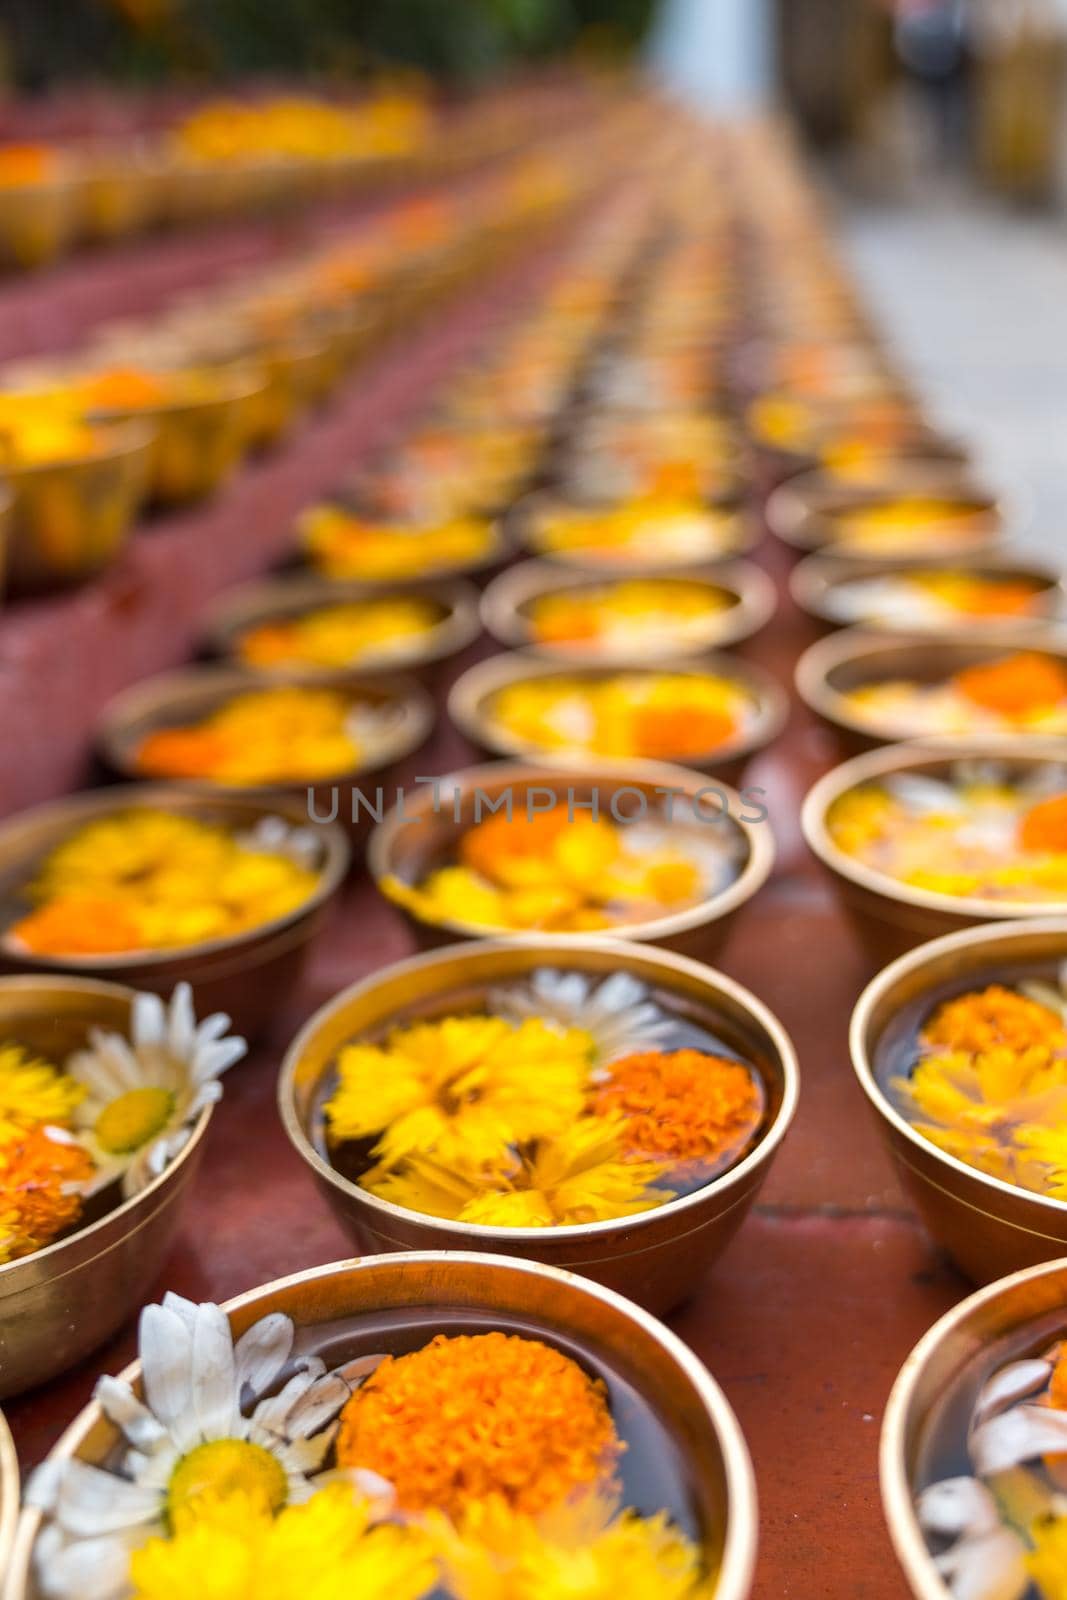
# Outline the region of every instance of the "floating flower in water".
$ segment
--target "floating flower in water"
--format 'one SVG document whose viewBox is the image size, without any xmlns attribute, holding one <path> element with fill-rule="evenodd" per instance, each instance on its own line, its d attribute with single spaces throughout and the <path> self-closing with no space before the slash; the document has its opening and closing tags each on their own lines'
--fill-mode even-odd
<svg viewBox="0 0 1067 1600">
<path fill-rule="evenodd" d="M 726 591 L 677 579 L 631 579 L 597 588 L 582 588 L 545 594 L 532 601 L 527 608 L 531 635 L 541 645 L 587 649 L 590 655 L 604 649 L 670 649 L 679 652 L 707 641 L 714 629 L 715 619 L 736 602 Z"/>
<path fill-rule="evenodd" d="M 266 825 L 240 835 L 220 824 L 148 807 L 118 812 L 78 827 L 48 853 L 24 893 L 37 907 L 7 928 L 5 942 L 41 955 L 67 956 L 112 954 L 143 949 L 165 949 L 233 936 L 292 913 L 314 894 L 320 878 L 312 860 L 318 849 L 310 830 L 292 829 L 279 819 L 262 819 Z"/>
<path fill-rule="evenodd" d="M 1057 902 L 1067 900 L 1067 772 L 1050 762 L 1017 779 L 994 763 L 975 768 L 957 763 L 946 780 L 906 772 L 845 792 L 829 808 L 826 820 L 831 839 L 842 851 L 890 878 L 916 888 L 963 899 L 980 898 L 1007 902 Z"/>
<path fill-rule="evenodd" d="M 234 1343 L 227 1315 L 214 1304 L 195 1305 L 170 1293 L 161 1304 L 146 1307 L 141 1316 L 139 1340 L 144 1399 L 140 1399 L 126 1383 L 105 1376 L 94 1392 L 107 1416 L 123 1433 L 127 1445 L 114 1471 L 76 1459 L 45 1464 L 30 1481 L 26 1497 L 50 1518 L 36 1545 L 37 1574 L 43 1592 L 60 1600 L 108 1600 L 125 1595 L 131 1554 L 150 1540 L 193 1530 L 202 1515 L 216 1516 L 219 1500 L 240 1494 L 261 1518 L 311 1498 L 314 1475 L 321 1470 L 333 1446 L 337 1416 L 377 1358 L 368 1358 L 329 1372 L 319 1357 L 293 1357 L 295 1329 L 289 1317 L 275 1312 L 257 1321 Z M 154 1564 L 149 1556 L 144 1571 L 151 1575 Z"/>
<path fill-rule="evenodd" d="M 82 1213 L 84 1188 L 93 1175 L 93 1163 L 87 1152 L 64 1130 L 38 1125 L 11 1141 L 0 1145 L 0 1263 L 28 1256 L 52 1243 L 61 1233 L 76 1223 Z"/>
<path fill-rule="evenodd" d="M 417 1600 L 435 1586 L 438 1571 L 429 1540 L 413 1527 L 375 1522 L 370 1505 L 345 1484 L 330 1484 L 304 1503 L 285 1506 L 274 1518 L 257 1498 L 234 1494 L 208 1504 L 170 1538 L 156 1537 L 133 1552 L 130 1562 L 131 1600 L 169 1600 L 207 1588 L 212 1600 L 294 1600 L 298 1596 L 352 1596 L 362 1600 Z"/>
<path fill-rule="evenodd" d="M 835 585 L 826 600 L 838 620 L 887 624 L 904 627 L 970 624 L 983 627 L 989 620 L 1027 618 L 1045 613 L 1045 588 L 1039 581 L 946 569 L 891 573 L 875 578 L 857 578 Z"/>
<path fill-rule="evenodd" d="M 632 1157 L 668 1159 L 673 1163 L 699 1162 L 710 1173 L 733 1163 L 750 1142 L 762 1119 L 765 1103 L 761 1084 L 745 1064 L 692 1049 L 669 1051 L 655 1050 L 629 1055 L 611 1063 L 593 1100 L 593 1111 L 606 1118 L 617 1114 L 623 1119 L 625 1148 Z"/>
<path fill-rule="evenodd" d="M 66 1061 L 66 1072 L 84 1096 L 72 1112 L 75 1134 L 94 1159 L 98 1185 L 121 1173 L 126 1194 L 134 1193 L 159 1174 L 183 1149 L 202 1110 L 222 1097 L 219 1076 L 247 1052 L 245 1040 L 226 1034 L 230 1018 L 218 1012 L 197 1025 L 189 984 L 178 984 L 168 1008 L 157 995 L 140 993 L 133 1002 L 129 1037 L 93 1028 L 87 1049 L 77 1051 Z"/>
<path fill-rule="evenodd" d="M 484 1334 L 436 1337 L 421 1349 L 396 1358 L 387 1357 L 344 1406 L 337 1443 L 338 1464 L 376 1473 L 393 1486 L 402 1511 L 436 1510 L 460 1516 L 470 1504 L 500 1494 L 514 1511 L 536 1514 L 557 1505 L 575 1490 L 609 1481 L 624 1447 L 615 1430 L 603 1382 L 589 1377 L 574 1360 L 539 1340 L 495 1331 Z"/>
<path fill-rule="evenodd" d="M 739 681 L 710 673 L 673 674 L 633 671 L 598 678 L 561 675 L 521 679 L 493 693 L 486 707 L 487 718 L 496 733 L 518 749 L 564 751 L 609 757 L 673 760 L 706 756 L 736 739 L 756 712 L 752 695 Z"/>
<path fill-rule="evenodd" d="M 85 1093 L 84 1087 L 51 1063 L 30 1053 L 16 1043 L 0 1043 L 0 1147 L 15 1140 L 34 1127 L 45 1124 L 67 1126 Z"/>
<path fill-rule="evenodd" d="M 516 984 L 491 990 L 487 1002 L 493 1014 L 515 1021 L 538 1018 L 564 1029 L 582 1031 L 594 1041 L 596 1067 L 641 1049 L 652 1048 L 669 1037 L 676 1025 L 651 997 L 647 986 L 631 974 L 620 970 L 598 983 L 581 972 L 536 968 L 528 984 Z"/>
<path fill-rule="evenodd" d="M 450 1594 L 457 1600 L 650 1600 L 711 1600 L 713 1585 L 702 1572 L 699 1551 L 661 1514 L 645 1519 L 630 1509 L 618 1514 L 616 1500 L 592 1492 L 535 1518 L 516 1511 L 499 1495 L 468 1506 L 455 1525 L 431 1517 L 430 1528 Z"/>
<path fill-rule="evenodd" d="M 238 655 L 246 664 L 260 668 L 287 667 L 338 668 L 380 661 L 399 662 L 416 655 L 427 635 L 442 621 L 442 607 L 419 597 L 395 596 L 320 607 L 296 617 L 262 623 L 243 632 L 237 644 Z"/>
<path fill-rule="evenodd" d="M 1053 657 L 1033 652 L 1012 655 L 964 669 L 941 683 L 897 678 L 864 685 L 842 693 L 841 702 L 854 714 L 877 729 L 896 735 L 1017 733 L 1056 734 L 1067 733 L 1067 668 Z"/>
<path fill-rule="evenodd" d="M 721 556 L 737 548 L 738 536 L 735 523 L 728 513 L 708 507 L 695 498 L 672 499 L 660 493 L 608 510 L 554 510 L 538 518 L 531 536 L 532 545 L 543 554 L 567 556 L 597 565 L 619 563 L 638 565 L 706 560 Z"/>
<path fill-rule="evenodd" d="M 853 550 L 889 556 L 925 553 L 931 544 L 958 546 L 989 538 L 989 513 L 980 503 L 957 495 L 916 494 L 888 496 L 870 501 L 856 507 L 830 513 L 826 519 L 835 551 L 846 553 Z"/>
<path fill-rule="evenodd" d="M 1067 1521 L 1063 1507 L 1064 1462 L 1067 1457 L 1067 1360 L 1062 1342 L 1040 1356 L 1011 1361 L 993 1373 L 981 1387 L 971 1413 L 965 1446 L 974 1474 L 932 1483 L 916 1496 L 916 1511 L 936 1566 L 956 1600 L 1061 1600 L 1067 1575 Z"/>
<path fill-rule="evenodd" d="M 456 570 L 485 560 L 493 553 L 496 537 L 492 523 L 480 518 L 458 518 L 425 524 L 379 522 L 336 507 L 325 506 L 306 512 L 300 522 L 301 537 L 309 559 L 327 578 L 386 581 L 408 579 Z"/>
<path fill-rule="evenodd" d="M 349 773 L 368 759 L 381 735 L 382 715 L 351 692 L 306 686 L 284 686 L 236 694 L 197 723 L 163 728 L 144 737 L 133 755 L 138 771 L 149 777 L 206 779 L 225 785 L 279 784 L 313 782 Z"/>
<path fill-rule="evenodd" d="M 996 984 L 952 998 L 938 1007 L 919 1033 L 917 1058 L 907 1075 L 894 1077 L 889 1086 L 895 1102 L 919 1133 L 949 1154 L 997 1178 L 1038 1193 L 1067 1199 L 1067 1027 L 1065 1019 L 1066 996 L 1046 985 L 1028 984 L 1021 991 Z"/>
<path fill-rule="evenodd" d="M 647 823 L 620 825 L 604 817 L 593 817 L 561 803 L 544 812 L 499 812 L 470 828 L 458 841 L 457 862 L 438 867 L 413 886 L 391 875 L 382 880 L 382 891 L 421 920 L 432 923 L 459 921 L 492 929 L 534 929 L 561 932 L 583 932 L 644 921 L 688 908 L 726 888 L 740 871 L 743 840 L 738 829 Z"/>
</svg>

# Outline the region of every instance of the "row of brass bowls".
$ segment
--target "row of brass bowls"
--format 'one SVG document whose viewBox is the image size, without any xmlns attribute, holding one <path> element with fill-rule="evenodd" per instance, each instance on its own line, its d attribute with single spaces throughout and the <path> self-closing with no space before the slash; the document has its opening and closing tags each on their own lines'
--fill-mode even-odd
<svg viewBox="0 0 1067 1600">
<path fill-rule="evenodd" d="M 675 816 L 682 807 L 686 818 L 707 817 L 708 828 L 730 826 L 746 849 L 739 875 L 727 888 L 691 908 L 642 923 L 629 924 L 608 935 L 629 941 L 655 944 L 697 959 L 710 960 L 720 953 L 735 918 L 768 879 L 774 863 L 775 847 L 769 822 L 745 820 L 746 798 L 685 768 L 656 763 L 599 763 L 566 769 L 498 761 L 441 779 L 437 786 L 425 786 L 387 815 L 368 838 L 367 867 L 377 886 L 390 877 L 412 886 L 453 855 L 458 840 L 482 814 L 510 800 L 513 812 L 523 816 L 548 797 L 572 806 L 579 817 L 588 815 L 594 798 L 601 816 L 630 817 L 661 812 L 668 791 Z M 430 924 L 404 911 L 421 948 L 433 948 L 486 934 L 477 924 L 455 921 Z M 543 950 L 565 948 L 576 935 L 532 932 L 510 935 L 502 930 L 494 938 L 514 938 Z"/>
<path fill-rule="evenodd" d="M 586 939 L 550 951 L 540 944 L 482 941 L 422 955 L 394 965 L 340 993 L 312 1018 L 288 1049 L 277 1090 L 282 1119 L 295 1148 L 310 1167 L 333 1209 L 360 1249 L 387 1252 L 427 1248 L 486 1251 L 523 1256 L 590 1277 L 658 1312 L 674 1306 L 694 1291 L 703 1269 L 717 1258 L 744 1219 L 794 1114 L 799 1092 L 799 1074 L 793 1046 L 776 1018 L 749 991 L 702 964 L 664 951 L 602 939 Z M 684 1018 L 706 1023 L 762 1071 L 769 1098 L 768 1119 L 752 1151 L 734 1167 L 694 1192 L 651 1211 L 624 1219 L 545 1229 L 502 1228 L 445 1221 L 399 1207 L 364 1190 L 335 1169 L 322 1153 L 318 1119 L 323 1092 L 338 1050 L 356 1037 L 376 1036 L 385 1027 L 451 1002 L 468 1005 L 492 985 L 523 980 L 545 965 L 602 978 L 623 969 L 647 984 Z"/>
<path fill-rule="evenodd" d="M 806 796 L 801 813 L 801 827 L 810 850 L 829 872 L 835 889 L 873 962 L 879 966 L 914 948 L 917 944 L 982 922 L 1001 923 L 1029 917 L 1046 918 L 1055 914 L 1057 906 L 1049 902 L 1000 901 L 975 897 L 961 898 L 911 886 L 876 871 L 838 847 L 831 838 L 826 818 L 835 801 L 852 788 L 902 772 L 943 778 L 960 759 L 1001 763 L 1010 777 L 1049 763 L 1064 760 L 1063 741 L 997 738 L 981 740 L 940 740 L 884 746 L 852 758 L 820 778 Z"/>
<path fill-rule="evenodd" d="M 401 1257 L 370 1256 L 318 1267 L 259 1288 L 226 1303 L 235 1337 L 270 1312 L 288 1314 L 300 1330 L 321 1330 L 339 1359 L 345 1358 L 344 1328 L 371 1314 L 396 1321 L 425 1320 L 427 1336 L 451 1320 L 486 1331 L 503 1327 L 574 1347 L 606 1363 L 646 1398 L 678 1445 L 690 1483 L 716 1600 L 745 1600 L 751 1587 L 757 1538 L 756 1492 L 750 1459 L 740 1428 L 720 1389 L 688 1347 L 658 1322 L 621 1297 L 576 1276 L 535 1263 L 488 1255 L 426 1251 Z M 94 1401 L 68 1426 L 50 1459 L 104 1463 L 119 1441 L 117 1431 Z M 5 1595 L 7 1600 L 39 1600 L 32 1569 L 33 1547 L 42 1525 L 41 1513 L 27 1507 L 20 1520 Z M 136 1362 L 120 1375 L 136 1387 L 141 1374 Z"/>
<path fill-rule="evenodd" d="M 229 1014 L 237 1031 L 253 1037 L 263 1031 L 279 998 L 294 985 L 303 969 L 312 941 L 345 876 L 350 852 L 343 831 L 331 825 L 315 826 L 321 854 L 319 886 L 311 897 L 289 914 L 233 938 L 200 942 L 183 948 L 111 955 L 50 957 L 15 950 L 0 940 L 0 973 L 47 973 L 58 983 L 62 973 L 105 979 L 169 996 L 178 980 L 191 982 L 200 1014 L 222 1009 Z M 0 901 L 11 907 L 43 856 L 77 828 L 130 807 L 157 808 L 239 829 L 251 828 L 264 817 L 275 816 L 294 826 L 308 825 L 307 803 L 275 795 L 261 800 L 231 794 L 204 795 L 184 786 L 140 785 L 85 792 L 34 808 L 0 822 Z"/>
<path fill-rule="evenodd" d="M 1027 632 L 1000 630 L 993 639 L 955 635 L 951 637 L 886 633 L 857 628 L 842 631 L 816 642 L 799 658 L 794 684 L 800 698 L 831 731 L 845 757 L 883 746 L 890 740 L 939 736 L 924 733 L 920 728 L 887 731 L 846 701 L 849 692 L 894 680 L 907 680 L 922 685 L 939 685 L 969 667 L 988 664 L 1015 650 L 1045 655 L 1067 670 L 1067 636 L 1058 645 L 1052 635 L 1035 637 Z M 1018 740 L 1021 733 L 1003 735 Z"/>
<path fill-rule="evenodd" d="M 176 1236 L 182 1205 L 198 1168 L 212 1106 L 202 1111 L 188 1143 L 162 1173 L 135 1196 L 31 1256 L 0 1264 L 0 1399 L 23 1392 L 75 1364 L 108 1338 L 143 1300 L 145 1286 L 165 1258 Z M 0 978 L 0 1027 L 5 1037 L 27 1042 L 49 1059 L 58 1060 L 86 1044 L 91 1027 L 127 1032 L 134 996 L 132 989 L 91 979 L 49 975 Z M 5 1529 L 5 1495 L 0 1482 L 0 1547 Z M 0 1474 L 4 1468 L 3 1443 L 0 1439 Z"/>
<path fill-rule="evenodd" d="M 611 678 L 618 669 L 602 666 L 571 668 L 516 652 L 495 656 L 468 669 L 449 691 L 448 708 L 451 719 L 480 750 L 489 754 L 537 761 L 561 767 L 590 761 L 588 753 L 548 750 L 530 745 L 497 725 L 491 715 L 492 700 L 503 688 L 524 681 L 579 677 L 593 683 Z M 712 772 L 726 782 L 738 782 L 748 761 L 780 734 L 788 714 L 788 699 L 782 688 L 767 672 L 735 657 L 710 655 L 697 662 L 673 663 L 664 671 L 698 677 L 711 673 L 729 678 L 749 693 L 754 709 L 749 725 L 715 749 L 685 756 L 686 763 L 699 770 Z"/>
<path fill-rule="evenodd" d="M 836 599 L 838 592 L 857 579 L 918 575 L 931 570 L 940 571 L 953 566 L 951 558 L 934 558 L 905 562 L 897 560 L 865 560 L 816 552 L 802 559 L 792 570 L 789 589 L 796 604 L 825 631 L 843 627 L 861 619 L 843 617 Z M 998 636 L 1002 629 L 1013 632 L 1021 628 L 1040 630 L 1055 622 L 1062 612 L 1065 596 L 1062 576 L 1057 568 L 1033 558 L 988 555 L 976 560 L 968 556 L 960 567 L 969 575 L 1009 582 L 1017 580 L 1034 584 L 1040 600 L 1036 613 L 1030 618 L 999 619 L 986 617 L 969 622 L 961 619 L 958 624 L 950 620 L 928 627 L 932 632 L 966 632 L 968 636 L 987 638 Z M 861 621 L 861 626 L 887 630 L 901 628 L 908 633 L 927 629 L 927 625 L 919 621 L 898 624 L 880 620 Z"/>
<path fill-rule="evenodd" d="M 541 598 L 556 595 L 596 594 L 616 580 L 587 573 L 572 576 L 561 572 L 559 563 L 523 561 L 492 581 L 482 599 L 482 621 L 487 632 L 508 649 L 525 648 L 544 658 L 573 665 L 622 664 L 637 659 L 638 653 L 631 648 L 586 641 L 577 643 L 538 641 L 530 621 L 530 607 Z M 709 611 L 703 638 L 695 642 L 690 635 L 680 644 L 665 639 L 662 650 L 639 650 L 643 662 L 677 659 L 741 643 L 763 628 L 775 612 L 776 596 L 773 581 L 751 562 L 737 561 L 713 567 L 672 568 L 634 572 L 634 579 L 650 579 L 700 589 L 711 599 L 724 596 L 728 604 L 720 611 Z"/>
</svg>

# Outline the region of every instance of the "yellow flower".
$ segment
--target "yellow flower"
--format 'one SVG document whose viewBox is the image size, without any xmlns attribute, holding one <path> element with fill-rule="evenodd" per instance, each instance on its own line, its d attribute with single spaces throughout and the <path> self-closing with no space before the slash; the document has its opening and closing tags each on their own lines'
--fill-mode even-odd
<svg viewBox="0 0 1067 1600">
<path fill-rule="evenodd" d="M 1058 1600 L 1067 1593 L 1067 1518 L 1055 1517 L 1037 1521 L 1030 1531 L 1034 1548 L 1025 1560 L 1030 1576 L 1044 1600 Z"/>
<path fill-rule="evenodd" d="M 500 1160 L 510 1145 L 563 1131 L 580 1115 L 595 1044 L 589 1034 L 576 1029 L 561 1031 L 533 1018 L 516 1025 L 497 1017 L 450 1017 L 394 1031 L 383 1046 L 356 1044 L 343 1048 L 338 1061 L 338 1086 L 325 1108 L 333 1140 L 379 1137 L 375 1152 L 387 1167 L 413 1154 L 433 1155 L 443 1162 L 460 1162 L 474 1167 Z"/>
<path fill-rule="evenodd" d="M 204 1600 L 353 1600 L 417 1600 L 435 1585 L 436 1567 L 425 1538 L 413 1528 L 371 1525 L 367 1507 L 342 1483 L 321 1490 L 304 1504 L 285 1507 L 274 1520 L 260 1501 L 236 1494 L 199 1507 L 197 1516 L 170 1539 L 154 1538 L 131 1555 L 130 1574 L 134 1600 L 175 1600 L 175 1596 L 196 1594 Z"/>
<path fill-rule="evenodd" d="M 146 736 L 137 747 L 134 758 L 139 772 L 161 778 L 208 778 L 215 782 L 240 786 L 323 780 L 350 772 L 366 758 L 360 706 L 353 694 L 331 689 L 295 685 L 239 693 L 196 723 L 162 728 Z"/>
<path fill-rule="evenodd" d="M 44 1124 L 64 1126 L 69 1123 L 75 1109 L 85 1095 L 85 1088 L 45 1060 L 31 1057 L 18 1044 L 0 1044 L 0 1145 L 10 1142 L 34 1127 Z"/>
<path fill-rule="evenodd" d="M 441 610 L 431 602 L 417 597 L 396 596 L 321 607 L 296 617 L 264 623 L 248 630 L 239 641 L 239 654 L 244 661 L 256 667 L 303 666 L 342 667 L 369 659 L 397 659 L 411 654 L 413 646 L 441 620 Z"/>
<path fill-rule="evenodd" d="M 377 1168 L 363 1176 L 362 1186 L 392 1203 L 439 1217 L 495 1227 L 543 1227 L 577 1225 L 637 1214 L 655 1208 L 673 1198 L 672 1192 L 651 1187 L 668 1169 L 664 1163 L 626 1159 L 624 1119 L 584 1116 L 552 1138 L 539 1139 L 495 1170 L 481 1172 L 458 1170 L 428 1158 L 413 1156 L 393 1172 Z"/>
<path fill-rule="evenodd" d="M 562 675 L 518 680 L 493 695 L 489 709 L 491 719 L 517 749 L 565 750 L 609 756 L 673 759 L 704 756 L 733 739 L 753 712 L 750 697 L 739 682 L 711 673 L 688 675 L 634 671 L 601 679 Z"/>
<path fill-rule="evenodd" d="M 630 1509 L 615 1517 L 612 1503 L 594 1494 L 536 1518 L 513 1511 L 504 1499 L 496 1496 L 470 1505 L 456 1527 L 437 1515 L 428 1521 L 450 1592 L 458 1600 L 653 1600 L 711 1600 L 715 1581 L 703 1572 L 700 1551 L 672 1526 L 665 1512 L 645 1519 Z"/>
</svg>

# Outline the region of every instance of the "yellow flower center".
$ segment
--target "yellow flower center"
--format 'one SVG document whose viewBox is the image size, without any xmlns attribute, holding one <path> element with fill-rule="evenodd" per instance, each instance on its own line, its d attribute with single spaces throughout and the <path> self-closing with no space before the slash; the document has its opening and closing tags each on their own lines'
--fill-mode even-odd
<svg viewBox="0 0 1067 1600">
<path fill-rule="evenodd" d="M 167 1493 L 167 1512 L 171 1529 L 177 1532 L 196 1520 L 200 1505 L 217 1505 L 219 1500 L 239 1493 L 274 1514 L 285 1505 L 288 1497 L 288 1479 L 280 1461 L 265 1448 L 245 1440 L 224 1438 L 202 1444 L 181 1458 L 171 1476 Z"/>
<path fill-rule="evenodd" d="M 124 1093 L 108 1104 L 96 1120 L 94 1132 L 103 1150 L 115 1155 L 130 1154 L 140 1149 L 165 1129 L 174 1108 L 174 1095 L 167 1090 L 159 1087 L 144 1087 Z"/>
</svg>

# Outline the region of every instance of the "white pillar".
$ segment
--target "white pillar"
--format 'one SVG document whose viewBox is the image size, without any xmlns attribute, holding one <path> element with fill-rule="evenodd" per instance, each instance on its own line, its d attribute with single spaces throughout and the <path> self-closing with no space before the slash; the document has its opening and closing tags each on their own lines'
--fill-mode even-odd
<svg viewBox="0 0 1067 1600">
<path fill-rule="evenodd" d="M 696 106 L 714 114 L 754 111 L 765 107 L 773 97 L 774 73 L 774 21 L 772 0 L 663 0 L 649 44 L 649 64 L 655 76 L 668 88 Z"/>
</svg>

